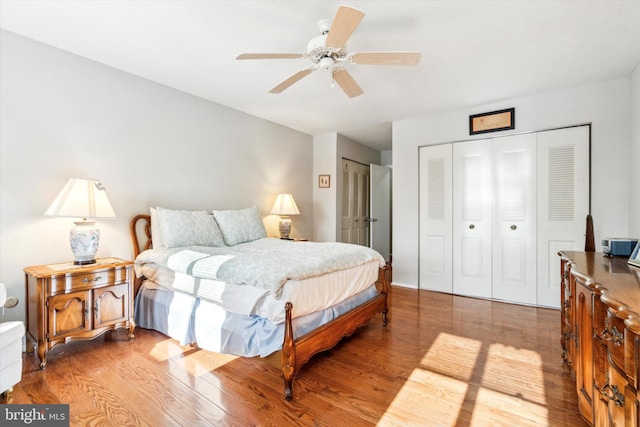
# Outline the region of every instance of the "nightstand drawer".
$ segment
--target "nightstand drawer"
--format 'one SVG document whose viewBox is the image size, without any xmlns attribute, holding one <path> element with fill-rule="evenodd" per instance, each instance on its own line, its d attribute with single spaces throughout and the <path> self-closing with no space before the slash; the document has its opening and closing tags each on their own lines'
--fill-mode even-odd
<svg viewBox="0 0 640 427">
<path fill-rule="evenodd" d="M 49 293 L 52 295 L 77 290 L 91 288 L 104 285 L 119 283 L 123 283 L 128 280 L 126 268 L 117 268 L 94 272 L 72 274 L 68 274 L 64 276 L 55 276 L 51 278 Z"/>
</svg>

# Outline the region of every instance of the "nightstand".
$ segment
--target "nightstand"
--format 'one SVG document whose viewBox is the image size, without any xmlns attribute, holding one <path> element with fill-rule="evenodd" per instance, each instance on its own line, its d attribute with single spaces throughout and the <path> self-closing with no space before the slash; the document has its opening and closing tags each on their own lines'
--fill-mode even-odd
<svg viewBox="0 0 640 427">
<path fill-rule="evenodd" d="M 127 327 L 130 340 L 134 337 L 133 304 L 133 262 L 115 258 L 96 259 L 96 264 L 79 266 L 72 263 L 52 264 L 24 268 L 27 298 L 27 337 L 32 340 L 37 349 L 41 369 L 46 367 L 46 353 L 55 346 L 75 340 L 87 340 L 92 339 L 108 331 Z"/>
</svg>

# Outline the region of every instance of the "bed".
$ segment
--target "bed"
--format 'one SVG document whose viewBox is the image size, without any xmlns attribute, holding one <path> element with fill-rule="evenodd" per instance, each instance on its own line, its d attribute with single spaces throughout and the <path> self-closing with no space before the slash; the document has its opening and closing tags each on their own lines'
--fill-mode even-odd
<svg viewBox="0 0 640 427">
<path fill-rule="evenodd" d="M 380 312 L 384 327 L 388 322 L 390 288 L 386 275 L 389 268 L 377 252 L 361 246 L 338 243 L 299 242 L 267 237 L 256 206 L 247 209 L 219 211 L 188 211 L 152 208 L 149 214 L 138 214 L 131 219 L 130 227 L 135 259 L 135 322 L 138 327 L 156 330 L 185 344 L 195 345 L 206 350 L 246 357 L 260 357 L 272 360 L 280 354 L 285 400 L 291 400 L 293 378 L 302 366 L 315 354 L 332 348 L 344 337 L 349 336 Z"/>
</svg>

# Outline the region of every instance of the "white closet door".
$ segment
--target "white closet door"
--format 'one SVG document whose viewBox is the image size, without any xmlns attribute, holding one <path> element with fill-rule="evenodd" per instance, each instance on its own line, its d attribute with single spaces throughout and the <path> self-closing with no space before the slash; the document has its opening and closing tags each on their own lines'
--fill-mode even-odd
<svg viewBox="0 0 640 427">
<path fill-rule="evenodd" d="M 492 151 L 491 140 L 487 139 L 453 144 L 453 151 L 453 229 L 453 293 L 461 295 L 492 298 L 492 263 L 491 258 L 492 242 Z"/>
<path fill-rule="evenodd" d="M 538 242 L 537 305 L 560 308 L 560 260 L 557 254 L 559 250 L 584 250 L 584 235 L 586 228 L 586 217 L 589 211 L 589 126 L 576 127 L 542 132 L 537 134 L 538 194 Z"/>
<path fill-rule="evenodd" d="M 419 288 L 450 293 L 452 292 L 452 144 L 434 146 L 419 148 L 420 215 L 419 246 L 420 265 L 419 272 Z"/>
<path fill-rule="evenodd" d="M 534 133 L 494 139 L 492 143 L 493 153 L 494 184 L 493 267 L 493 288 L 492 297 L 496 299 L 529 304 L 536 304 L 536 137 Z"/>
</svg>

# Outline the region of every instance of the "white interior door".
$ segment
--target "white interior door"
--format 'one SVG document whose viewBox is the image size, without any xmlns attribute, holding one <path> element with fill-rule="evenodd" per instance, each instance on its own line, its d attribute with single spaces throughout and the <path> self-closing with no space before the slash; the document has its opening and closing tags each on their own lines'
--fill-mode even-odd
<svg viewBox="0 0 640 427">
<path fill-rule="evenodd" d="M 560 308 L 560 259 L 557 254 L 560 250 L 584 250 L 584 234 L 586 227 L 586 217 L 589 212 L 589 126 L 582 126 L 542 132 L 537 133 L 538 196 L 537 213 L 538 228 L 537 261 L 538 266 L 537 297 L 537 305 Z"/>
<path fill-rule="evenodd" d="M 356 244 L 365 246 L 369 246 L 369 223 L 367 219 L 369 216 L 369 166 L 345 159 L 343 159 L 342 164 L 343 181 L 342 198 L 342 242 Z"/>
<path fill-rule="evenodd" d="M 493 250 L 493 261 L 492 278 L 493 282 L 492 297 L 496 299 L 529 304 L 536 304 L 536 133 L 494 139 L 492 143 L 494 167 Z"/>
<path fill-rule="evenodd" d="M 370 216 L 366 219 L 369 221 L 370 235 L 370 247 L 376 250 L 384 257 L 387 262 L 390 260 L 391 236 L 391 169 L 388 167 L 372 164 L 370 166 Z"/>
<path fill-rule="evenodd" d="M 419 152 L 419 258 L 419 288 L 443 292 L 452 293 L 452 144 L 445 144 L 436 146 L 420 147 Z"/>
<path fill-rule="evenodd" d="M 490 139 L 453 144 L 453 293 L 462 295 L 491 298 L 492 293 L 492 147 Z"/>
</svg>

